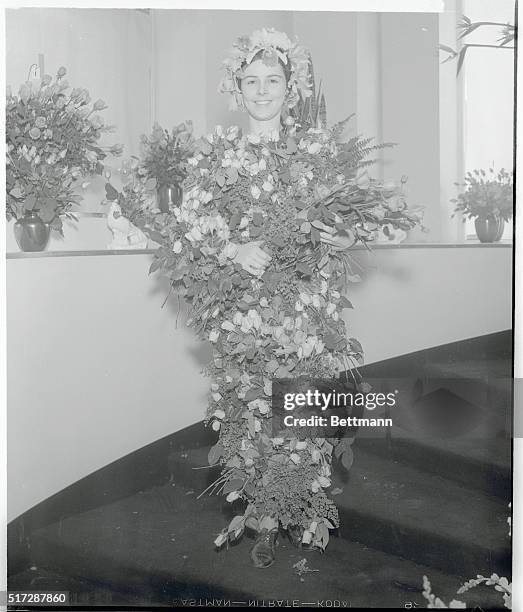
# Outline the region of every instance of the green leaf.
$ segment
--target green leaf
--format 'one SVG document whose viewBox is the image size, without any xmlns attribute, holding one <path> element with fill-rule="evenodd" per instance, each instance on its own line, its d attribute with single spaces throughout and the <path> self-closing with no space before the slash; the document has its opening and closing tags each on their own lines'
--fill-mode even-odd
<svg viewBox="0 0 523 612">
<path fill-rule="evenodd" d="M 341 297 L 338 302 L 338 306 L 343 309 L 346 308 L 351 308 L 352 310 L 353 306 L 352 304 L 345 296 L 341 296 Z"/>
<path fill-rule="evenodd" d="M 283 239 L 277 236 L 272 236 L 271 239 L 271 243 L 281 248 L 285 247 L 285 243 Z"/>
<path fill-rule="evenodd" d="M 155 258 L 150 267 L 148 273 L 151 274 L 160 268 L 162 263 L 160 259 L 159 258 Z"/>
<path fill-rule="evenodd" d="M 25 210 L 29 211 L 33 211 L 36 201 L 34 194 L 30 194 L 25 198 L 24 202 L 24 206 Z"/>
<path fill-rule="evenodd" d="M 286 142 L 287 152 L 288 153 L 292 154 L 296 152 L 297 150 L 297 145 L 295 139 L 291 137 L 289 137 Z"/>
<path fill-rule="evenodd" d="M 243 528 L 244 522 L 244 516 L 238 515 L 233 518 L 230 523 L 228 527 L 228 533 L 231 533 L 236 531 L 241 528 Z M 225 493 L 225 488 L 224 491 Z"/>
<path fill-rule="evenodd" d="M 249 402 L 254 400 L 262 396 L 263 396 L 263 391 L 261 388 L 257 387 L 251 387 L 246 393 L 244 398 L 246 402 Z"/>
<path fill-rule="evenodd" d="M 224 451 L 222 444 L 218 443 L 212 447 L 209 451 L 208 456 L 208 462 L 211 466 L 216 464 L 223 455 Z"/>
<path fill-rule="evenodd" d="M 118 192 L 110 183 L 106 183 L 105 188 L 106 195 L 106 199 L 110 201 L 114 201 L 118 199 Z"/>
<path fill-rule="evenodd" d="M 302 262 L 298 262 L 296 265 L 296 271 L 305 276 L 311 276 L 312 274 L 312 269 L 306 264 Z"/>
<path fill-rule="evenodd" d="M 225 485 L 223 489 L 223 494 L 227 494 L 233 491 L 235 491 L 239 490 L 243 487 L 244 481 L 245 480 L 235 478 L 228 481 Z"/>
</svg>

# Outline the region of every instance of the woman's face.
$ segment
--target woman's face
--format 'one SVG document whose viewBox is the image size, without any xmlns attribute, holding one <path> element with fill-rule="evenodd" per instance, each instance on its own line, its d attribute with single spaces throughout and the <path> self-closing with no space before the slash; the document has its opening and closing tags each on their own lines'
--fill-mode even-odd
<svg viewBox="0 0 523 612">
<path fill-rule="evenodd" d="M 273 66 L 268 66 L 261 59 L 257 59 L 250 64 L 244 69 L 244 74 L 241 80 L 241 89 L 245 107 L 250 116 L 259 121 L 267 121 L 272 119 L 280 113 L 284 102 L 287 86 L 284 72 L 282 67 L 279 62 Z"/>
</svg>

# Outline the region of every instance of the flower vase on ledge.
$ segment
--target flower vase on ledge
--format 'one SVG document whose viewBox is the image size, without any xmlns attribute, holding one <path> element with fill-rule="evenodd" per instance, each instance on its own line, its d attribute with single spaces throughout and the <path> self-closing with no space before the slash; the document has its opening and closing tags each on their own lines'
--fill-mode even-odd
<svg viewBox="0 0 523 612">
<path fill-rule="evenodd" d="M 489 215 L 485 217 L 477 217 L 475 220 L 475 227 L 478 238 L 482 243 L 489 243 L 498 242 L 502 237 L 504 229 L 504 222 L 503 218 L 492 215 Z"/>
<path fill-rule="evenodd" d="M 163 185 L 158 188 L 158 206 L 162 213 L 168 213 L 171 205 L 178 206 L 181 202 L 183 193 L 180 185 L 176 184 L 172 185 Z"/>
<path fill-rule="evenodd" d="M 49 224 L 45 223 L 35 211 L 26 211 L 23 217 L 17 220 L 14 225 L 14 234 L 18 245 L 22 252 L 35 252 L 45 250 L 49 241 L 50 233 L 50 228 Z"/>
</svg>

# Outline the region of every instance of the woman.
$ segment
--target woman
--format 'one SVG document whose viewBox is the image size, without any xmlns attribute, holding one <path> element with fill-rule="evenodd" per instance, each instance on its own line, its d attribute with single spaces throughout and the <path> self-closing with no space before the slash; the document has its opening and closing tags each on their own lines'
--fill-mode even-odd
<svg viewBox="0 0 523 612">
<path fill-rule="evenodd" d="M 232 74 L 222 84 L 222 91 L 227 91 L 227 83 L 233 86 L 233 95 L 240 100 L 240 106 L 249 114 L 249 134 L 263 138 L 277 140 L 282 126 L 282 111 L 297 101 L 295 95 L 293 101 L 291 79 L 299 69 L 297 63 L 293 63 L 292 50 L 296 48 L 282 33 L 264 30 L 255 33 L 247 43 L 246 56 L 240 68 Z M 252 562 L 258 567 L 267 567 L 274 562 L 274 544 L 279 525 L 278 516 L 263 515 L 259 520 L 260 534 L 251 552 Z M 237 252 L 231 259 L 241 265 L 243 269 L 252 274 L 258 276 L 262 274 L 272 258 L 259 241 L 251 241 L 237 246 Z M 355 243 L 352 235 L 339 235 L 333 227 L 323 224 L 319 235 L 321 241 L 336 250 L 346 250 Z M 278 62 L 267 60 L 267 50 L 272 51 L 271 47 L 278 44 L 278 37 L 282 46 L 277 48 L 277 52 L 286 54 L 285 58 L 278 57 Z M 307 96 L 310 92 L 308 83 L 309 77 L 307 65 L 307 76 L 302 81 L 302 95 Z M 250 51 L 262 45 L 263 49 L 257 50 L 249 62 L 246 61 Z M 299 542 L 292 531 L 295 543 Z M 256 41 L 257 36 L 263 40 Z"/>
<path fill-rule="evenodd" d="M 231 108 L 241 107 L 249 114 L 249 132 L 243 137 L 236 125 L 225 130 L 219 126 L 198 141 L 187 165 L 183 202 L 165 214 L 149 214 L 145 205 L 132 219 L 162 244 L 152 267 L 164 269 L 193 310 L 187 324 L 213 346 L 213 357 L 205 371 L 212 379 L 207 420 L 220 437 L 209 453 L 209 464 L 222 466 L 221 476 L 208 489 L 223 493 L 238 512 L 214 541 L 218 547 L 240 537 L 247 528 L 259 534 L 250 555 L 255 567 L 269 567 L 274 561 L 274 547 L 279 528 L 285 530 L 296 545 L 324 549 L 329 541 L 329 530 L 339 526 L 338 510 L 325 491 L 330 485 L 332 454 L 348 469 L 352 461 L 351 438 L 311 437 L 293 430 L 279 430 L 273 425 L 271 405 L 274 381 L 290 380 L 308 385 L 315 379 L 333 380 L 362 361 L 362 350 L 357 340 L 349 337 L 340 312 L 351 306 L 343 293 L 352 274 L 347 249 L 357 241 L 366 241 L 381 224 L 390 223 L 407 229 L 415 223 L 395 191 L 356 173 L 373 147 L 354 138 L 347 144 L 339 143 L 344 122 L 328 130 L 307 125 L 289 114 L 312 95 L 309 53 L 282 33 L 263 29 L 237 39 L 224 65 L 225 74 L 219 89 L 231 95 Z"/>
</svg>

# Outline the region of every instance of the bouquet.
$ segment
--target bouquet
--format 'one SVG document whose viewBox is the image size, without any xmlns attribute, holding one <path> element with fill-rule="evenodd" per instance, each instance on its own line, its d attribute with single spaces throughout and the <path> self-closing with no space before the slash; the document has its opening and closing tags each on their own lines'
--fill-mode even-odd
<svg viewBox="0 0 523 612">
<path fill-rule="evenodd" d="M 156 179 L 157 187 L 168 186 L 181 182 L 185 177 L 184 163 L 190 155 L 194 140 L 192 133 L 193 129 L 192 122 L 188 121 L 180 124 L 169 131 L 161 127 L 158 123 L 154 124 L 152 132 L 149 136 L 141 135 L 141 142 L 142 148 L 140 173 L 149 179 Z"/>
<path fill-rule="evenodd" d="M 108 153 L 115 155 L 121 154 L 122 146 L 103 147 L 98 144 L 102 133 L 111 131 L 111 127 L 106 125 L 99 112 L 107 108 L 103 99 L 92 103 L 87 89 L 77 88 L 70 90 L 65 78 L 66 68 L 60 67 L 54 80 L 47 74 L 39 81 L 29 81 L 21 85 L 17 97 L 8 90 L 6 104 L 6 177 L 7 199 L 6 209 L 7 219 L 23 217 L 26 211 L 34 211 L 56 231 L 63 233 L 60 215 L 75 216 L 68 212 L 71 205 L 80 203 L 82 197 L 74 190 L 82 178 L 95 173 L 102 174 L 104 167 L 102 163 Z"/>
<path fill-rule="evenodd" d="M 513 214 L 513 177 L 512 172 L 508 172 L 502 168 L 495 176 L 494 169 L 490 167 L 488 176 L 483 169 L 467 173 L 464 184 L 455 183 L 456 186 L 465 188 L 464 192 L 459 194 L 457 198 L 450 200 L 456 205 L 454 214 L 461 213 L 463 217 L 484 219 L 491 216 L 507 221 L 511 219 Z"/>
<path fill-rule="evenodd" d="M 145 204 L 126 206 L 124 194 L 110 193 L 119 199 L 132 221 L 160 244 L 150 271 L 160 270 L 170 278 L 172 290 L 185 297 L 191 308 L 187 324 L 213 346 L 213 359 L 205 370 L 212 380 L 206 421 L 220 436 L 208 454 L 209 465 L 221 464 L 221 474 L 209 491 L 223 493 L 229 502 L 243 501 L 242 509 L 215 539 L 218 547 L 241 536 L 246 527 L 260 528 L 260 516 L 275 516 L 283 528 L 298 529 L 304 541 L 322 549 L 328 544 L 329 530 L 339 525 L 338 509 L 328 495 L 332 454 L 348 469 L 352 462 L 352 439 L 274 437 L 271 425 L 272 381 L 276 378 L 334 378 L 360 364 L 364 356 L 360 342 L 348 335 L 340 312 L 352 305 L 343 294 L 347 283 L 359 279 L 353 271 L 349 253 L 336 250 L 320 241 L 320 230 L 327 224 L 352 239 L 353 243 L 366 245 L 381 224 L 410 229 L 420 218 L 407 208 L 398 190 L 371 179 L 363 169 L 370 144 L 356 137 L 347 143 L 337 142 L 344 125 L 330 129 L 298 127 L 290 120 L 282 135 L 275 134 L 274 139 L 242 135 L 238 127 L 220 128 L 196 142 L 193 154 L 187 161 L 183 202 L 166 213 L 158 213 Z M 262 274 L 254 277 L 233 261 L 238 245 L 257 240 L 273 258 Z"/>
</svg>

